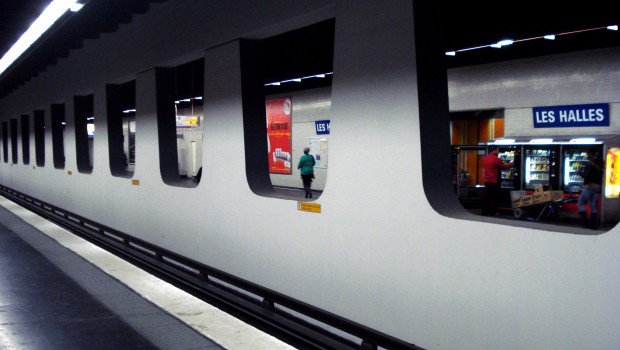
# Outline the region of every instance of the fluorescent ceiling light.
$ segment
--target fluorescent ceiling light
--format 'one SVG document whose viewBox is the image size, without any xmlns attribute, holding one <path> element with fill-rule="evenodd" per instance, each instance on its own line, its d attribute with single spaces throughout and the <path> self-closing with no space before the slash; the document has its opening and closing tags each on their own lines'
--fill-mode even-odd
<svg viewBox="0 0 620 350">
<path fill-rule="evenodd" d="M 82 8 L 84 5 L 79 3 L 76 1 L 74 1 L 74 3 L 69 5 L 69 10 L 72 12 L 77 12 L 82 9 Z"/>
<path fill-rule="evenodd" d="M 596 142 L 596 138 L 577 138 L 569 140 L 569 143 L 584 144 L 593 144 Z"/>
<path fill-rule="evenodd" d="M 553 142 L 553 139 L 551 138 L 542 138 L 538 139 L 533 139 L 528 143 L 535 144 L 549 144 Z"/>
<path fill-rule="evenodd" d="M 299 84 L 303 80 L 315 78 L 319 78 L 320 79 L 324 78 L 328 75 L 333 75 L 333 72 L 325 72 L 327 73 L 322 73 L 314 75 L 302 77 L 300 78 L 296 78 L 280 81 L 264 84 L 264 86 L 279 86 L 283 83 L 298 82 Z"/>
<path fill-rule="evenodd" d="M 497 43 L 500 47 L 505 46 L 512 45 L 514 41 L 510 39 L 504 39 L 506 40 L 502 40 Z"/>
<path fill-rule="evenodd" d="M 514 42 L 513 40 L 509 39 L 505 39 L 493 44 L 489 45 L 494 48 L 500 48 L 504 46 L 512 45 Z"/>
<path fill-rule="evenodd" d="M 79 4 L 77 0 L 53 0 L 46 8 L 43 12 L 22 35 L 18 40 L 4 55 L 0 61 L 0 75 L 4 72 L 30 47 L 69 9 Z"/>
<path fill-rule="evenodd" d="M 602 30 L 609 30 L 618 31 L 618 25 L 611 25 L 606 27 L 598 27 L 573 31 L 554 34 L 550 34 L 542 36 L 533 37 L 515 40 L 509 39 L 502 40 L 496 43 L 467 48 L 460 49 L 452 51 L 449 51 L 444 54 L 447 56 L 454 56 L 458 53 L 468 51 L 491 47 L 492 48 L 500 48 L 504 46 L 511 45 L 515 43 L 522 42 L 539 39 L 554 40 L 557 36 L 561 36 L 593 31 Z"/>
<path fill-rule="evenodd" d="M 493 144 L 498 144 L 496 145 L 503 144 L 513 144 L 515 143 L 515 139 L 498 139 L 493 142 Z"/>
<path fill-rule="evenodd" d="M 182 102 L 192 102 L 192 100 L 201 100 L 204 98 L 201 96 L 196 96 L 198 97 L 188 98 L 177 100 L 176 99 L 175 104 L 178 104 Z"/>
</svg>

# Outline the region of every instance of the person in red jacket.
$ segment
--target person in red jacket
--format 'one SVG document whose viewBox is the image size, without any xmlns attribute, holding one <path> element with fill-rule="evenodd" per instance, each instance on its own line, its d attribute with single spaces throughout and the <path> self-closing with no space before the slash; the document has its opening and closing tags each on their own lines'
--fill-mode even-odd
<svg viewBox="0 0 620 350">
<path fill-rule="evenodd" d="M 498 198 L 500 194 L 500 186 L 499 179 L 500 169 L 508 169 L 513 166 L 513 162 L 505 163 L 498 157 L 499 150 L 498 150 L 497 146 L 489 146 L 489 154 L 483 159 L 484 177 L 485 186 L 484 191 L 484 203 L 482 215 L 496 216 L 498 212 Z"/>
</svg>

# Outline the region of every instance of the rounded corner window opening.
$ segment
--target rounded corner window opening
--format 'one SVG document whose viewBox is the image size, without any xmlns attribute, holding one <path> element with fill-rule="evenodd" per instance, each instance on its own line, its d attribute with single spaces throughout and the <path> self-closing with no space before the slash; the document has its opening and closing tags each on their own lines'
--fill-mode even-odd
<svg viewBox="0 0 620 350">
<path fill-rule="evenodd" d="M 493 139 L 474 145 L 469 149 L 450 142 L 452 132 L 449 105 L 447 67 L 439 57 L 443 57 L 442 40 L 435 19 L 441 16 L 441 12 L 431 4 L 416 3 L 414 7 L 418 88 L 423 184 L 427 198 L 434 210 L 443 215 L 460 219 L 465 217 L 482 222 L 489 222 L 521 227 L 530 227 L 535 224 L 537 228 L 560 232 L 583 234 L 599 234 L 607 232 L 618 224 L 619 219 L 615 213 L 620 213 L 620 202 L 614 196 L 620 197 L 620 172 L 616 168 L 620 154 L 620 140 L 609 139 L 596 146 L 598 156 L 604 163 L 602 191 L 598 199 L 598 214 L 592 215 L 589 207 L 584 214 L 576 209 L 579 196 L 570 192 L 570 184 L 575 174 L 570 174 L 588 152 L 586 148 L 573 149 L 567 145 L 557 146 L 543 145 L 533 138 L 526 144 L 506 144 L 510 140 Z M 458 185 L 469 175 L 459 171 L 458 153 L 469 154 L 478 171 L 484 168 L 482 164 L 493 146 L 498 146 L 498 157 L 505 163 L 514 162 L 514 166 L 509 169 L 498 170 L 498 186 L 503 186 L 503 208 L 509 221 L 476 214 L 480 213 L 467 207 L 467 202 L 459 199 Z M 485 185 L 484 172 L 471 175 L 483 178 L 476 185 L 474 197 L 482 197 Z M 575 206 L 574 215 L 559 212 L 557 208 Z M 522 188 L 518 186 L 511 190 L 505 186 L 512 180 L 523 184 Z M 452 154 L 452 162 L 437 162 L 436 159 L 444 159 Z M 554 165 L 557 171 L 553 179 L 551 170 Z M 600 204 L 607 199 L 607 208 Z"/>
</svg>

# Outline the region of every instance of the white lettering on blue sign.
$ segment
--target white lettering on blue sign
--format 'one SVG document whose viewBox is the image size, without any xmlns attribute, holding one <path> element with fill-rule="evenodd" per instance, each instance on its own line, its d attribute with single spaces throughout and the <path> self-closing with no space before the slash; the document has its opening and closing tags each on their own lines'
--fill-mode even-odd
<svg viewBox="0 0 620 350">
<path fill-rule="evenodd" d="M 550 107 L 533 107 L 534 128 L 576 127 L 597 126 L 610 126 L 609 109 L 608 104 L 589 104 L 587 105 L 549 106 Z"/>
<path fill-rule="evenodd" d="M 315 121 L 315 127 L 317 135 L 326 134 L 330 134 L 330 120 L 318 120 L 320 121 Z"/>
</svg>

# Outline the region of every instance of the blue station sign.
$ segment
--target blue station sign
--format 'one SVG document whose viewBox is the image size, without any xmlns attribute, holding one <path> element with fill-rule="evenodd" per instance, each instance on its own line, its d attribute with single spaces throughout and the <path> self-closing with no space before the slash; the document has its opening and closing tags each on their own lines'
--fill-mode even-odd
<svg viewBox="0 0 620 350">
<path fill-rule="evenodd" d="M 604 126 L 610 126 L 609 108 L 608 104 L 585 104 L 583 105 L 551 106 L 543 107 L 533 107 L 533 120 L 535 129 L 536 128 L 581 127 Z"/>
<path fill-rule="evenodd" d="M 315 121 L 315 126 L 317 136 L 318 135 L 330 134 L 330 120 L 317 120 L 319 121 Z"/>
</svg>

